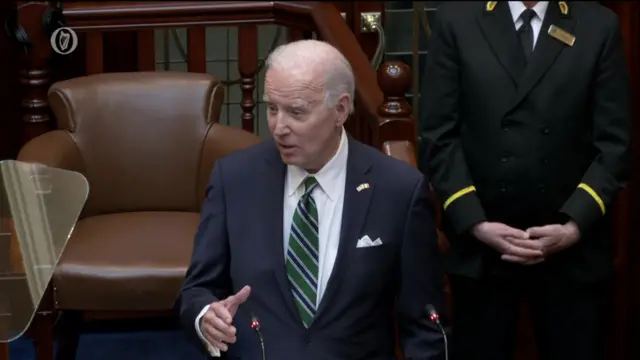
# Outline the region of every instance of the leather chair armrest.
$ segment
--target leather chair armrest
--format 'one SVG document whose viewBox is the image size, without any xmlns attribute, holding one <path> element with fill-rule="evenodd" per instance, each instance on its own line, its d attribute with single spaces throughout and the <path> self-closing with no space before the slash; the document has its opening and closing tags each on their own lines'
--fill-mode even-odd
<svg viewBox="0 0 640 360">
<path fill-rule="evenodd" d="M 42 164 L 51 167 L 74 171 L 84 174 L 84 163 L 79 149 L 68 131 L 60 130 L 55 130 L 46 133 L 31 140 L 22 147 L 17 157 L 17 161 Z"/>
</svg>

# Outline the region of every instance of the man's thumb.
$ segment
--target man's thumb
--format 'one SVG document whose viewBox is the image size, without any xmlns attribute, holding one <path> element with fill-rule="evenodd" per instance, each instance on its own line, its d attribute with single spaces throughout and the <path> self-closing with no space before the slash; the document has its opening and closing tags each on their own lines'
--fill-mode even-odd
<svg viewBox="0 0 640 360">
<path fill-rule="evenodd" d="M 251 294 L 251 290 L 250 286 L 246 285 L 239 291 L 235 294 L 226 299 L 225 304 L 228 307 L 236 307 L 240 305 L 246 301 L 250 295 Z"/>
</svg>

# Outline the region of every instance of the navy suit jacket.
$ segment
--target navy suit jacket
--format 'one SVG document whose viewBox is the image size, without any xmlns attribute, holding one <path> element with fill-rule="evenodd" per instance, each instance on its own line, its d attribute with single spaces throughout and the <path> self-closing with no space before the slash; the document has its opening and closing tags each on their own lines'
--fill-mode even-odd
<svg viewBox="0 0 640 360">
<path fill-rule="evenodd" d="M 177 302 L 182 323 L 189 335 L 200 343 L 194 325 L 196 317 L 206 305 L 234 294 L 247 284 L 253 289 L 249 300 L 241 306 L 233 321 L 237 329 L 237 343 L 231 344 L 226 355 L 228 359 L 261 359 L 261 349 L 258 337 L 250 327 L 250 313 L 255 314 L 260 320 L 267 359 L 288 360 L 350 360 L 393 359 L 395 346 L 394 314 L 398 320 L 401 347 L 406 357 L 414 359 L 442 359 L 444 352 L 444 343 L 441 335 L 425 314 L 425 305 L 429 303 L 443 309 L 443 274 L 432 210 L 428 198 L 428 182 L 417 169 L 350 138 L 340 244 L 332 274 L 312 325 L 307 330 L 303 325 L 291 294 L 285 268 L 283 237 L 283 208 L 286 167 L 272 141 L 267 141 L 216 161 L 207 190 L 190 265 Z M 382 240 L 384 245 L 366 248 L 356 248 L 357 240 L 365 235 Z M 355 189 L 362 183 L 370 183 L 370 188 L 359 192 Z"/>
</svg>

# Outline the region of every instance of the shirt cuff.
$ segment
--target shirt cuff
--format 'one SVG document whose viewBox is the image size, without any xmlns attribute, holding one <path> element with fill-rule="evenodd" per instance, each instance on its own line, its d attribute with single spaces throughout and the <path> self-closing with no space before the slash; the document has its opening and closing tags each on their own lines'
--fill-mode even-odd
<svg viewBox="0 0 640 360">
<path fill-rule="evenodd" d="M 220 351 L 217 347 L 213 346 L 203 335 L 200 327 L 200 321 L 202 317 L 203 317 L 210 307 L 210 305 L 206 305 L 202 310 L 196 318 L 195 321 L 195 328 L 198 335 L 201 340 L 205 346 L 211 357 L 221 357 Z"/>
</svg>

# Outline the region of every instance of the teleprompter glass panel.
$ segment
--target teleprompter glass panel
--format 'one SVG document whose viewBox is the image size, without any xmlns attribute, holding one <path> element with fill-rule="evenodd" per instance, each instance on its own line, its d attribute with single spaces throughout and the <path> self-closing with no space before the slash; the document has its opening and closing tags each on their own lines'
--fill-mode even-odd
<svg viewBox="0 0 640 360">
<path fill-rule="evenodd" d="M 78 219 L 87 198 L 89 189 L 86 178 L 79 173 L 45 166 L 44 165 L 7 160 L 0 162 L 0 342 L 7 342 L 18 338 L 25 332 L 33 318 L 53 273 L 54 269 Z"/>
</svg>

